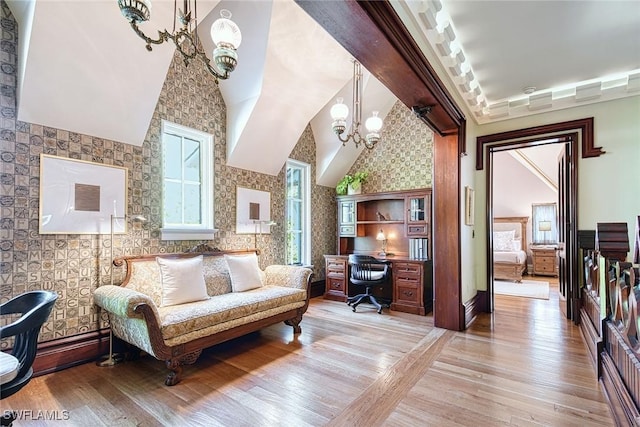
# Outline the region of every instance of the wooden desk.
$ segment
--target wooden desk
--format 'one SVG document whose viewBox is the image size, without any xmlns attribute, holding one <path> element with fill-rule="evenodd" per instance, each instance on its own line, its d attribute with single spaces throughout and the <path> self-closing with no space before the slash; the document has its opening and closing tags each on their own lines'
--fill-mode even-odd
<svg viewBox="0 0 640 427">
<path fill-rule="evenodd" d="M 432 260 L 416 260 L 404 257 L 388 257 L 383 259 L 391 262 L 392 280 L 392 297 L 391 310 L 423 315 L 432 311 L 433 299 Z M 326 285 L 324 298 L 339 301 L 346 301 L 348 296 L 356 295 L 357 291 L 354 286 L 350 284 L 348 279 L 349 275 L 348 255 L 325 255 L 326 273 Z"/>
</svg>

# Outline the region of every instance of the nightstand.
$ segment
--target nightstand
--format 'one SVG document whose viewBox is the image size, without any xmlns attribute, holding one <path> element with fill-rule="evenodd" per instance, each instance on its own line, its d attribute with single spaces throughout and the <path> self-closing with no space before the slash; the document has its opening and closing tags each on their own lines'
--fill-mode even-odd
<svg viewBox="0 0 640 427">
<path fill-rule="evenodd" d="M 553 247 L 539 247 L 531 246 L 533 262 L 533 275 L 542 275 L 557 276 L 557 254 L 556 256 L 557 249 Z"/>
</svg>

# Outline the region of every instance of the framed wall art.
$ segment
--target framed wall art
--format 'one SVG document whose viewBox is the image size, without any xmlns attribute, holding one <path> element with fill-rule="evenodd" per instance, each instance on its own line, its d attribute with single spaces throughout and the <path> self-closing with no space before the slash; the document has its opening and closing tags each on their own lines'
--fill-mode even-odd
<svg viewBox="0 0 640 427">
<path fill-rule="evenodd" d="M 467 186 L 465 188 L 465 224 L 470 226 L 474 225 L 474 191 L 471 187 Z"/>
<path fill-rule="evenodd" d="M 237 210 L 236 219 L 236 234 L 270 234 L 270 194 L 269 192 L 239 187 L 237 187 L 237 191 L 236 206 Z"/>
<path fill-rule="evenodd" d="M 111 231 L 111 217 L 125 217 L 127 210 L 127 198 L 128 180 L 126 168 L 42 154 L 40 160 L 40 185 L 39 230 L 40 234 L 105 234 L 126 232 L 126 221 L 115 221 Z"/>
</svg>

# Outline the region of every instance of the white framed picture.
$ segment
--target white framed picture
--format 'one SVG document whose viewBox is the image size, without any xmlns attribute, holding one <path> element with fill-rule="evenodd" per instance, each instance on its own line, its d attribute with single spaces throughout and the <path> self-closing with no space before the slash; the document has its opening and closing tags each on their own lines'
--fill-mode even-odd
<svg viewBox="0 0 640 427">
<path fill-rule="evenodd" d="M 128 175 L 126 168 L 73 159 L 41 154 L 40 165 L 39 234 L 111 234 L 111 217 L 125 217 L 127 210 Z M 115 221 L 113 233 L 126 233 L 126 221 Z"/>
</svg>

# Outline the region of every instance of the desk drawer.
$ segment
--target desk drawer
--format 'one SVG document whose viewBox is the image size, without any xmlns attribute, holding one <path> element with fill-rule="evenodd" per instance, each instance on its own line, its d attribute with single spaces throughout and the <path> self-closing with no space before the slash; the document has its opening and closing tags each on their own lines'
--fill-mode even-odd
<svg viewBox="0 0 640 427">
<path fill-rule="evenodd" d="M 422 268 L 420 264 L 413 263 L 399 262 L 393 262 L 392 273 L 395 278 L 399 280 L 410 280 L 418 283 L 421 279 L 422 272 Z"/>
<path fill-rule="evenodd" d="M 330 272 L 339 272 L 344 273 L 345 269 L 345 263 L 343 262 L 328 261 L 326 267 L 327 271 Z"/>
<path fill-rule="evenodd" d="M 328 278 L 327 283 L 328 287 L 327 291 L 338 292 L 342 292 L 342 294 L 345 290 L 345 285 L 344 287 L 345 282 L 344 279 L 332 278 Z"/>
<path fill-rule="evenodd" d="M 339 234 L 342 236 L 355 236 L 355 225 L 341 225 L 339 228 Z"/>
<path fill-rule="evenodd" d="M 398 304 L 405 304 L 418 305 L 420 300 L 419 288 L 417 284 L 411 281 L 400 280 L 396 281 L 395 298 L 395 302 Z"/>
<path fill-rule="evenodd" d="M 407 234 L 410 235 L 426 235 L 427 233 L 427 229 L 426 225 L 409 225 L 407 228 Z"/>
</svg>

